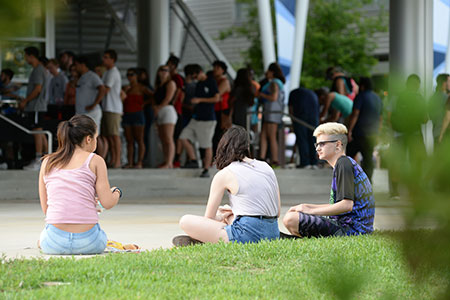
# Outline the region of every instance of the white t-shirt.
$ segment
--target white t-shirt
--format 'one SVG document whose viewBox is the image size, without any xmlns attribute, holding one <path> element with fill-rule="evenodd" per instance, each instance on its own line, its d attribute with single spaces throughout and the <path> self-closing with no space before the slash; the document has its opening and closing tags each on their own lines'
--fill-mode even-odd
<svg viewBox="0 0 450 300">
<path fill-rule="evenodd" d="M 109 88 L 109 92 L 106 95 L 102 102 L 103 111 L 108 112 L 118 113 L 123 114 L 123 105 L 120 96 L 121 86 L 122 88 L 121 80 L 121 76 L 119 71 L 115 65 L 114 67 L 106 71 L 103 76 L 103 81 L 105 86 Z"/>
<path fill-rule="evenodd" d="M 99 76 L 95 73 L 91 71 L 88 71 L 80 77 L 77 84 L 76 93 L 76 100 L 75 109 L 77 114 L 86 114 L 86 106 L 92 105 L 95 101 L 98 94 L 98 87 L 104 84 L 103 83 Z M 100 106 L 96 104 L 94 110 L 99 110 Z"/>
<path fill-rule="evenodd" d="M 238 182 L 239 186 L 238 192 L 234 195 L 228 192 L 231 207 L 234 215 L 249 216 L 268 216 L 273 217 L 277 216 L 279 211 L 278 202 L 278 193 L 279 189 L 276 176 L 272 168 L 266 162 L 255 160 L 248 162 L 240 162 L 236 161 L 224 168 L 232 172 L 235 176 Z"/>
</svg>

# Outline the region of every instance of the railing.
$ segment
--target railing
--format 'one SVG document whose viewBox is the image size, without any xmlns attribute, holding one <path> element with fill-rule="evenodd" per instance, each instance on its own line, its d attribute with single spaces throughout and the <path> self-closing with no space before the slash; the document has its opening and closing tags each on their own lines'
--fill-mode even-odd
<svg viewBox="0 0 450 300">
<path fill-rule="evenodd" d="M 286 148 L 284 136 L 284 129 L 286 125 L 283 121 L 283 126 L 279 129 L 278 148 L 279 158 L 279 163 L 281 167 L 285 167 L 285 148 Z M 292 121 L 301 125 L 313 131 L 317 128 L 313 126 L 305 121 L 283 111 L 273 111 L 270 113 L 277 114 L 281 114 L 285 117 L 289 117 Z M 247 111 L 247 124 L 246 128 L 249 133 L 251 129 L 251 116 L 254 114 L 258 114 L 261 112 Z M 252 145 L 257 147 L 258 145 L 257 140 L 252 140 Z"/>
<path fill-rule="evenodd" d="M 0 119 L 2 119 L 20 130 L 28 134 L 32 135 L 41 134 L 45 134 L 47 135 L 48 143 L 48 153 L 52 153 L 53 140 L 53 136 L 51 132 L 46 130 L 37 130 L 35 131 L 29 130 L 21 125 L 13 121 L 7 117 L 1 114 L 0 115 Z M 5 103 L 6 103 L 4 100 L 0 102 L 0 104 Z"/>
</svg>

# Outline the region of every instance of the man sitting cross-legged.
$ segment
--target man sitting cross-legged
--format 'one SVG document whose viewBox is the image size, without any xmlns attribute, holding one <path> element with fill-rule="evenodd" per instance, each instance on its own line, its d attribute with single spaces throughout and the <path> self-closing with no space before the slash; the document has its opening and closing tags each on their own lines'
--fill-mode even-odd
<svg viewBox="0 0 450 300">
<path fill-rule="evenodd" d="M 284 217 L 283 222 L 292 235 L 299 237 L 317 237 L 366 234 L 372 232 L 375 209 L 374 199 L 370 182 L 367 176 L 359 165 L 351 158 L 345 155 L 345 151 L 347 143 L 347 129 L 344 125 L 337 123 L 325 123 L 316 128 L 313 134 L 317 140 L 315 146 L 320 160 L 326 160 L 333 168 L 333 177 L 331 187 L 330 204 L 302 204 L 291 207 Z"/>
</svg>

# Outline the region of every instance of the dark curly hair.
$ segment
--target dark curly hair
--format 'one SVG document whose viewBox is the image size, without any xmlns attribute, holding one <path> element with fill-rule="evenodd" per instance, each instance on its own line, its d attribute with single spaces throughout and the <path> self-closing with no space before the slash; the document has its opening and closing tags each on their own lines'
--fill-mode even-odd
<svg viewBox="0 0 450 300">
<path fill-rule="evenodd" d="M 246 157 L 250 157 L 250 152 L 249 148 L 250 144 L 249 135 L 247 131 L 243 127 L 239 126 L 234 126 L 227 130 L 222 137 L 219 142 L 218 147 L 216 153 L 215 162 L 217 169 L 221 170 L 226 167 L 230 164 L 235 161 L 242 161 Z"/>
</svg>

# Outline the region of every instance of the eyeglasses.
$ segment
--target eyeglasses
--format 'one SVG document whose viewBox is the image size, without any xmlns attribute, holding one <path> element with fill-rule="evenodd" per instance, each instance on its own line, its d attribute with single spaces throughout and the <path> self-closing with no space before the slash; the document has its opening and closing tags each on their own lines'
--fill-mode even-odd
<svg viewBox="0 0 450 300">
<path fill-rule="evenodd" d="M 161 69 L 158 71 L 169 72 L 169 69 Z"/>
<path fill-rule="evenodd" d="M 134 73 L 127 73 L 126 76 L 128 77 L 137 75 Z"/>
<path fill-rule="evenodd" d="M 329 141 L 323 141 L 316 143 L 314 143 L 314 147 L 316 148 L 320 146 L 322 148 L 325 144 L 329 143 L 333 143 L 339 141 L 337 140 L 331 140 Z"/>
</svg>

